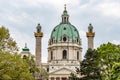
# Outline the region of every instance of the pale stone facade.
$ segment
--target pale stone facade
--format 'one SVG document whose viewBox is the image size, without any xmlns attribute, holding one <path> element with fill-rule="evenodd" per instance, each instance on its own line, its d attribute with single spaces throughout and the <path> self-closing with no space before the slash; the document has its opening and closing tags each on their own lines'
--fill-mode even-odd
<svg viewBox="0 0 120 80">
<path fill-rule="evenodd" d="M 71 73 L 75 73 L 76 68 L 79 68 L 80 66 L 81 57 L 82 51 L 81 45 L 77 45 L 76 43 L 69 43 L 69 45 L 66 41 L 66 43 L 59 43 L 51 45 L 49 45 L 48 50 L 48 56 L 49 72 L 49 80 L 67 80 L 69 77 Z M 67 52 L 66 59 L 64 59 L 63 55 L 63 51 L 66 50 Z M 54 55 L 51 55 L 51 51 L 52 53 Z M 50 56 L 53 56 L 53 59 L 51 59 L 52 57 Z"/>
</svg>

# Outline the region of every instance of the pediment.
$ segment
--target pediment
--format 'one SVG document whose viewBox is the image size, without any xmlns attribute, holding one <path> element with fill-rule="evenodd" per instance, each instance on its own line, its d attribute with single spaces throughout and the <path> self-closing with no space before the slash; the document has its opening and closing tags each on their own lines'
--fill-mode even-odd
<svg viewBox="0 0 120 80">
<path fill-rule="evenodd" d="M 75 72 L 67 68 L 62 68 L 60 69 L 59 69 L 50 73 L 50 74 L 54 74 L 59 75 L 57 74 L 61 75 L 59 74 L 66 75 L 70 75 L 68 74 L 73 73 Z"/>
</svg>

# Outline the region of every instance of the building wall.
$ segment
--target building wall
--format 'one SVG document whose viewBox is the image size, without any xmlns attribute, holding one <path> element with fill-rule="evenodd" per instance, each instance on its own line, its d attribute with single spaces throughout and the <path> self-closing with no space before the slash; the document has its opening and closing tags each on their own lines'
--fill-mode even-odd
<svg viewBox="0 0 120 80">
<path fill-rule="evenodd" d="M 68 79 L 70 75 L 71 72 L 75 73 L 77 67 L 78 69 L 80 66 L 80 61 L 82 60 L 81 53 L 82 55 L 82 50 L 81 45 L 79 45 L 75 43 L 54 43 L 56 44 L 49 45 L 48 48 L 48 57 L 49 73 L 49 80 L 51 80 L 51 78 L 55 78 L 53 79 L 56 80 L 56 78 L 60 78 L 62 80 L 62 78 L 66 78 Z M 67 52 L 67 59 L 62 59 L 63 54 L 63 50 L 66 50 Z M 51 61 L 51 51 L 53 54 L 53 58 Z M 79 52 L 79 59 L 77 59 L 77 52 Z M 68 71 L 65 70 L 67 69 Z"/>
<path fill-rule="evenodd" d="M 79 57 L 78 61 L 80 61 L 82 59 L 81 54 L 82 54 L 82 50 L 81 46 L 76 44 L 71 43 L 70 42 L 68 46 L 68 43 L 56 43 L 58 44 L 49 45 L 48 50 L 48 61 L 51 62 L 49 61 L 56 60 L 62 60 L 62 56 L 63 50 L 66 50 L 67 52 L 67 60 L 77 60 L 77 52 L 79 52 Z M 53 54 L 53 59 L 51 60 L 51 51 Z"/>
</svg>

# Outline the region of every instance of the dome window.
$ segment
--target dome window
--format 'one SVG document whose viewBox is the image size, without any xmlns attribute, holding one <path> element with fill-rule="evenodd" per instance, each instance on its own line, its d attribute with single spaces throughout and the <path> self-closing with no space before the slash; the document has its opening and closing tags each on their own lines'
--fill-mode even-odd
<svg viewBox="0 0 120 80">
<path fill-rule="evenodd" d="M 63 37 L 63 41 L 66 42 L 67 40 L 67 38 L 65 37 Z"/>
<path fill-rule="evenodd" d="M 66 30 L 65 26 L 64 29 L 65 30 Z"/>
<path fill-rule="evenodd" d="M 79 42 L 79 39 L 77 37 L 77 42 Z"/>
<path fill-rule="evenodd" d="M 65 59 L 67 59 L 67 51 L 65 50 L 63 50 L 63 54 L 62 58 Z"/>
</svg>

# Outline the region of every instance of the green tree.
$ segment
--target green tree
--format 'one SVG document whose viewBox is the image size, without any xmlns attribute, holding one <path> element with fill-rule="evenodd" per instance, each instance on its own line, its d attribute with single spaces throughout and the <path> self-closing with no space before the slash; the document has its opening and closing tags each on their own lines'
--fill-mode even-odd
<svg viewBox="0 0 120 80">
<path fill-rule="evenodd" d="M 100 56 L 98 56 L 98 52 L 96 50 L 88 49 L 85 55 L 85 59 L 83 59 L 83 62 L 82 60 L 80 67 L 81 65 L 80 70 L 76 70 L 80 72 L 83 77 L 79 79 L 82 80 L 101 80 L 100 72 L 100 68 L 98 67 L 99 63 L 98 65 L 98 59 L 96 59 Z"/>
<path fill-rule="evenodd" d="M 36 67 L 34 59 L 34 56 L 28 56 L 30 57 L 25 56 L 27 57 L 23 57 L 23 60 L 29 65 L 30 69 L 30 74 L 31 72 L 33 76 L 35 79 L 35 74 L 34 76 L 35 72 L 39 72 L 39 69 Z"/>
<path fill-rule="evenodd" d="M 23 60 L 20 55 L 19 55 L 16 53 L 18 50 L 17 44 L 16 43 L 10 35 L 9 30 L 6 28 L 2 26 L 1 28 L 0 26 L 0 80 L 32 80 L 33 78 L 33 76 L 31 72 L 30 73 L 30 68 L 31 68 L 29 64 L 28 65 L 27 61 Z"/>
<path fill-rule="evenodd" d="M 80 80 L 79 77 L 78 77 L 73 73 L 71 73 L 69 79 L 70 80 Z"/>
<path fill-rule="evenodd" d="M 111 71 L 111 80 L 120 80 L 120 62 L 115 64 L 114 64 Z"/>
<path fill-rule="evenodd" d="M 101 72 L 102 80 L 110 80 L 111 78 L 111 71 L 114 64 L 120 62 L 120 45 L 116 45 L 109 42 L 106 44 L 102 44 L 97 50 L 99 54 L 98 61 L 100 69 L 101 67 Z"/>
<path fill-rule="evenodd" d="M 40 72 L 41 78 L 43 80 L 47 80 L 48 78 L 48 73 L 44 68 L 40 68 L 39 74 Z"/>
<path fill-rule="evenodd" d="M 30 73 L 30 66 L 27 64 L 29 63 L 27 63 L 22 59 L 20 55 L 16 54 L 12 54 L 8 52 L 4 52 L 0 51 L 0 80 L 32 80 L 33 78 L 32 73 Z"/>
<path fill-rule="evenodd" d="M 0 26 L 0 50 L 4 51 L 8 51 L 12 53 L 16 53 L 14 52 L 18 51 L 18 47 L 16 46 L 17 44 L 16 43 L 10 35 L 9 30 L 6 28 L 2 26 L 1 28 Z"/>
<path fill-rule="evenodd" d="M 39 74 L 42 80 L 47 80 L 48 78 L 48 72 L 43 68 L 39 68 L 35 65 L 34 56 L 27 57 L 26 55 L 26 57 L 22 59 L 26 62 L 27 62 L 30 67 L 30 74 L 31 72 L 35 80 L 35 77 L 36 73 Z"/>
</svg>

